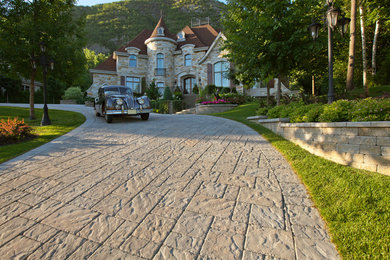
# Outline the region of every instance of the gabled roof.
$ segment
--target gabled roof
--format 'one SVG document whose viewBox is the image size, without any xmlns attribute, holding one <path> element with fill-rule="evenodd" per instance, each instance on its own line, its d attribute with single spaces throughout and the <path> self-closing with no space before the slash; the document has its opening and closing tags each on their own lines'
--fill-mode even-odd
<svg viewBox="0 0 390 260">
<path fill-rule="evenodd" d="M 204 47 L 206 46 L 199 38 L 192 29 L 188 26 L 187 26 L 182 29 L 182 30 L 185 34 L 185 40 L 183 41 L 178 42 L 178 48 L 179 50 L 181 46 L 188 44 L 194 44 L 196 48 L 197 47 Z"/>
<path fill-rule="evenodd" d="M 176 40 L 176 36 L 175 35 L 170 33 L 162 17 L 161 17 L 158 22 L 155 28 L 149 38 L 161 37 L 165 37 L 170 38 L 174 40 Z M 164 36 L 162 36 L 158 35 L 158 28 L 160 28 L 160 27 L 164 28 Z"/>
<path fill-rule="evenodd" d="M 215 30 L 211 25 L 207 24 L 206 25 L 202 25 L 191 28 L 197 36 L 201 42 L 202 41 L 206 46 L 211 46 L 214 41 L 218 35 L 219 33 L 219 31 Z"/>
<path fill-rule="evenodd" d="M 142 54 L 147 55 L 147 47 L 144 43 L 146 39 L 147 40 L 151 36 L 152 32 L 151 30 L 145 29 L 140 33 L 132 40 L 125 45 L 119 48 L 117 51 L 122 52 L 126 52 L 125 48 L 126 49 L 128 47 L 135 47 L 141 50 L 139 54 Z"/>
<path fill-rule="evenodd" d="M 113 55 L 110 56 L 110 57 L 105 60 L 105 61 L 101 63 L 96 67 L 95 66 L 94 70 L 101 70 L 112 71 L 116 71 L 116 62 L 113 58 Z"/>
</svg>

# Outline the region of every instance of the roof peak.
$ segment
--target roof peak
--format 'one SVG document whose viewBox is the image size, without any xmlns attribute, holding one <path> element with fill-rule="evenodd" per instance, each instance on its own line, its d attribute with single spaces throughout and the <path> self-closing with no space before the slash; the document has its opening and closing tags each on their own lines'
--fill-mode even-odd
<svg viewBox="0 0 390 260">
<path fill-rule="evenodd" d="M 159 20 L 155 28 L 149 38 L 162 37 L 166 37 L 171 39 L 176 40 L 176 39 L 175 35 L 171 34 L 168 29 L 166 25 L 162 15 L 161 15 Z"/>
</svg>

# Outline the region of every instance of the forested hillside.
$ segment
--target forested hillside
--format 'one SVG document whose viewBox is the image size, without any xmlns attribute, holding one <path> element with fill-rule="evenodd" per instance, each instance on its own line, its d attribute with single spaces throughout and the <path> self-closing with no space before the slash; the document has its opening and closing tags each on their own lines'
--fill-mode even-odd
<svg viewBox="0 0 390 260">
<path fill-rule="evenodd" d="M 87 47 L 97 52 L 111 52 L 130 40 L 144 29 L 154 29 L 162 12 L 165 21 L 169 29 L 172 33 L 176 33 L 182 28 L 187 25 L 191 25 L 191 20 L 195 23 L 197 19 L 206 20 L 209 18 L 211 25 L 216 28 L 220 28 L 220 22 L 221 14 L 224 4 L 215 0 L 126 0 L 124 1 L 97 5 L 89 7 L 83 6 L 75 6 L 74 18 L 85 17 L 85 30 L 87 41 Z"/>
</svg>

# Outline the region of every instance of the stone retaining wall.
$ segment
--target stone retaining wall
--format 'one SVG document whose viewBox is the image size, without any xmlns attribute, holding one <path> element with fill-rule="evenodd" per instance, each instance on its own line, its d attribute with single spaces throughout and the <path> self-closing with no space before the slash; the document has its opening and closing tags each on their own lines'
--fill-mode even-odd
<svg viewBox="0 0 390 260">
<path fill-rule="evenodd" d="M 252 117 L 248 120 L 253 120 L 314 154 L 344 165 L 348 165 L 353 167 L 390 175 L 390 121 L 378 122 L 347 122 L 325 123 L 287 123 L 287 119 L 260 119 Z"/>
<path fill-rule="evenodd" d="M 237 107 L 237 104 L 210 104 L 204 105 L 200 104 L 196 104 L 196 114 L 206 114 L 219 113 L 231 110 L 236 107 Z"/>
</svg>

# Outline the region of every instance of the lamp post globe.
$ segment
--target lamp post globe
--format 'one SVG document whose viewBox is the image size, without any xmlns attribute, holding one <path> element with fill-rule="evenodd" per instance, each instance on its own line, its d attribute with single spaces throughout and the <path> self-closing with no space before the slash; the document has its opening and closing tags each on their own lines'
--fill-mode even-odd
<svg viewBox="0 0 390 260">
<path fill-rule="evenodd" d="M 308 30 L 314 41 L 315 40 L 318 38 L 319 33 L 319 29 L 321 25 L 318 23 L 313 22 L 313 23 L 309 25 Z"/>
<path fill-rule="evenodd" d="M 347 29 L 349 24 L 351 20 L 352 19 L 345 17 L 343 14 L 342 17 L 338 22 L 338 26 L 340 30 L 340 32 L 343 38 L 345 36 L 343 35 L 347 33 Z"/>
<path fill-rule="evenodd" d="M 332 7 L 330 7 L 327 12 L 326 18 L 327 16 L 327 22 L 328 26 L 330 26 L 334 31 L 334 29 L 337 25 L 338 21 L 338 17 L 340 13 L 340 9 Z"/>
</svg>

